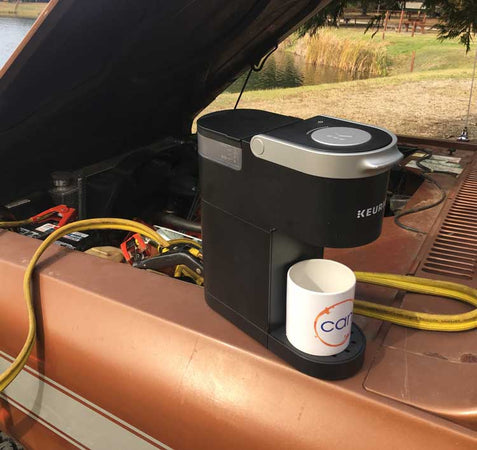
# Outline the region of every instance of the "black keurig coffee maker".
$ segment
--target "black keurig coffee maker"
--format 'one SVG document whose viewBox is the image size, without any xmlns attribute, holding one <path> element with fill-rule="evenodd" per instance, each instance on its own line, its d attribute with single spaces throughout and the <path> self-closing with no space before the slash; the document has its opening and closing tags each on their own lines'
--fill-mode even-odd
<svg viewBox="0 0 477 450">
<path fill-rule="evenodd" d="M 396 145 L 396 137 L 383 129 L 320 115 L 306 120 L 255 110 L 240 109 L 216 112 L 202 117 L 198 122 L 198 137 L 201 179 L 203 244 L 205 269 L 205 297 L 211 307 L 302 372 L 324 379 L 339 379 L 353 375 L 362 365 L 366 339 L 357 326 L 353 325 L 350 346 L 338 355 L 322 357 L 308 355 L 294 348 L 288 341 L 285 334 L 286 304 L 286 274 L 289 267 L 300 260 L 323 257 L 323 247 L 356 247 L 373 241 L 380 235 L 390 167 L 402 159 Z"/>
</svg>

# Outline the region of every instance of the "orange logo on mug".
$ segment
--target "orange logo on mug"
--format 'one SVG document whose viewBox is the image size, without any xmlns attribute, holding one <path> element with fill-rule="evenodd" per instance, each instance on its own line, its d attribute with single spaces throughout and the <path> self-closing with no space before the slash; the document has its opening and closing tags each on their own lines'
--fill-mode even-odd
<svg viewBox="0 0 477 450">
<path fill-rule="evenodd" d="M 317 315 L 314 321 L 314 326 L 315 336 L 324 344 L 331 347 L 338 347 L 344 344 L 349 337 L 349 328 L 351 324 L 353 312 L 348 313 L 346 308 L 346 315 L 339 317 L 339 311 L 333 311 L 335 317 L 338 313 L 338 320 L 326 320 L 328 315 L 330 315 L 332 310 L 338 308 L 342 305 L 353 301 L 351 298 L 326 307 Z M 329 342 L 330 333 L 334 332 L 332 336 L 341 335 L 338 343 L 333 343 Z M 341 333 L 339 333 L 340 330 L 345 330 Z"/>
</svg>

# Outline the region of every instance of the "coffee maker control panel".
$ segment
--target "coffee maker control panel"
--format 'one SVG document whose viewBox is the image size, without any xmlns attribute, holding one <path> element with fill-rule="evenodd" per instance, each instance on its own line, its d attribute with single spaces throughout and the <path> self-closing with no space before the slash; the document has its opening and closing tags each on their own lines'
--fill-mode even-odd
<svg viewBox="0 0 477 450">
<path fill-rule="evenodd" d="M 332 179 L 353 179 L 371 177 L 385 172 L 402 159 L 402 154 L 398 151 L 396 137 L 384 129 L 324 116 L 319 116 L 306 120 L 298 121 L 252 137 L 250 141 L 250 147 L 253 154 L 259 158 L 309 175 Z"/>
</svg>

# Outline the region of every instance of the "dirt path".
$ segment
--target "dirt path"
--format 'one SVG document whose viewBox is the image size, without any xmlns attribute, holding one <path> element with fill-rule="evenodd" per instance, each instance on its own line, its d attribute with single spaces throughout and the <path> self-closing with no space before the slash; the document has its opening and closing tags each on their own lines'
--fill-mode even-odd
<svg viewBox="0 0 477 450">
<path fill-rule="evenodd" d="M 470 87 L 470 78 L 450 78 L 444 76 L 439 79 L 420 79 L 416 77 L 395 77 L 380 79 L 348 82 L 339 84 L 276 90 L 245 92 L 239 107 L 261 109 L 306 118 L 316 115 L 323 114 L 382 126 L 398 134 L 424 136 L 453 139 L 459 135 L 464 124 Z M 220 109 L 232 108 L 237 97 L 235 94 L 221 94 L 203 113 L 214 111 Z M 474 92 L 474 98 L 469 126 L 470 138 L 477 138 L 477 92 Z"/>
</svg>

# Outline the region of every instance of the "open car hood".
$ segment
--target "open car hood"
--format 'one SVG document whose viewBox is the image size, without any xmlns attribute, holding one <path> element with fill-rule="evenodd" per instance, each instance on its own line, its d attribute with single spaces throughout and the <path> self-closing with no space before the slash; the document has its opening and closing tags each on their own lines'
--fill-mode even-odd
<svg viewBox="0 0 477 450">
<path fill-rule="evenodd" d="M 53 170 L 76 168 L 152 142 L 164 136 L 189 134 L 193 117 L 210 102 L 247 67 L 256 62 L 307 17 L 326 5 L 329 0 L 237 0 L 226 2 L 219 0 L 52 0 L 21 45 L 0 73 L 0 156 L 3 167 L 9 167 L 0 178 L 0 202 L 8 201 L 12 183 L 16 184 L 15 195 L 26 193 Z"/>
</svg>

